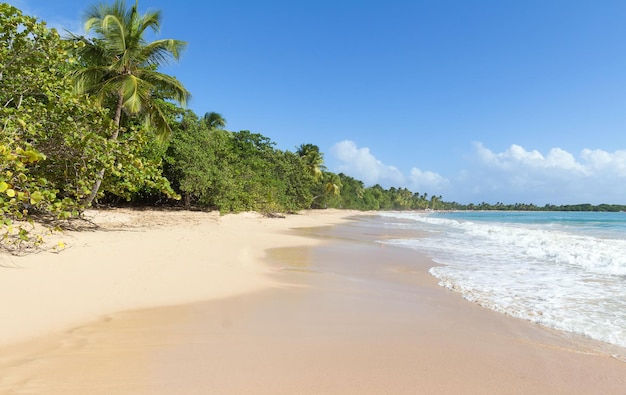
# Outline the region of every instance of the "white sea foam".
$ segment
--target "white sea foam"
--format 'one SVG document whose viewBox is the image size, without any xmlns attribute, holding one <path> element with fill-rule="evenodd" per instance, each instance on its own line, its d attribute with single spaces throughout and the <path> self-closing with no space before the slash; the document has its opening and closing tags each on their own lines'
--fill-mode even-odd
<svg viewBox="0 0 626 395">
<path fill-rule="evenodd" d="M 445 264 L 431 269 L 431 273 L 439 279 L 441 285 L 461 293 L 465 298 L 500 312 L 537 322 L 554 328 L 577 333 L 626 348 L 626 240 L 612 234 L 607 237 L 598 237 L 607 233 L 606 228 L 599 232 L 588 226 L 573 226 L 551 221 L 519 222 L 475 221 L 466 219 L 438 217 L 414 213 L 382 213 L 390 226 L 395 226 L 394 218 L 411 219 L 414 227 L 431 232 L 429 238 L 388 240 L 384 242 L 427 252 L 436 262 Z"/>
</svg>

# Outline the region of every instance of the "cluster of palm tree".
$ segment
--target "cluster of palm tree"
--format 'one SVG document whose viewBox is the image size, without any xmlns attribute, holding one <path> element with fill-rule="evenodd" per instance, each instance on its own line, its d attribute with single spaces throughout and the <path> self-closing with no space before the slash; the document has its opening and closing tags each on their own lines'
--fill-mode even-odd
<svg viewBox="0 0 626 395">
<path fill-rule="evenodd" d="M 318 146 L 313 144 L 307 143 L 297 147 L 296 152 L 305 163 L 310 172 L 313 176 L 315 181 L 322 181 L 324 187 L 322 193 L 315 195 L 314 199 L 321 197 L 324 194 L 328 194 L 336 196 L 340 195 L 341 181 L 338 175 L 332 172 L 328 172 L 324 164 L 323 154 L 320 151 Z"/>
</svg>

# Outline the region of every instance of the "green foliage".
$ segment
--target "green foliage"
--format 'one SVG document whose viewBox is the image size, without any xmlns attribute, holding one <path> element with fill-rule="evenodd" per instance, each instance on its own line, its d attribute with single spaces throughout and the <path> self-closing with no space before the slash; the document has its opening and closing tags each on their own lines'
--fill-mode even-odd
<svg viewBox="0 0 626 395">
<path fill-rule="evenodd" d="M 144 196 L 163 193 L 169 198 L 179 199 L 178 194 L 172 189 L 168 180 L 162 173 L 162 157 L 164 153 L 164 144 L 157 139 L 153 130 L 132 125 L 125 130 L 117 140 L 108 140 L 110 148 L 109 153 L 114 159 L 114 164 L 105 173 L 99 194 L 108 194 L 120 197 L 129 202 L 139 194 Z"/>
<path fill-rule="evenodd" d="M 117 147 L 106 138 L 111 126 L 101 109 L 92 102 L 78 99 L 67 89 L 67 80 L 60 80 L 58 86 L 54 88 L 55 96 L 54 105 L 34 101 L 24 108 L 30 123 L 34 126 L 28 137 L 35 147 L 46 155 L 46 160 L 37 163 L 32 170 L 37 177 L 46 178 L 59 192 L 59 196 L 71 199 L 76 207 L 80 206 L 80 202 L 90 191 L 95 173 L 102 167 L 113 167 L 113 158 L 109 153 Z"/>
<path fill-rule="evenodd" d="M 319 180 L 325 168 L 323 159 L 323 155 L 320 151 L 318 146 L 313 144 L 301 144 L 298 148 L 296 152 L 305 164 L 309 172 L 314 176 L 315 180 Z"/>
<path fill-rule="evenodd" d="M 0 107 L 5 108 L 10 107 L 17 108 L 21 107 L 24 98 L 45 95 L 51 85 L 55 84 L 59 77 L 58 63 L 65 60 L 65 50 L 59 45 L 59 38 L 56 31 L 47 29 L 44 22 L 38 22 L 35 18 L 22 15 L 21 11 L 5 3 L 0 3 L 0 78 L 1 84 Z"/>
<path fill-rule="evenodd" d="M 274 143 L 268 138 L 261 135 L 247 131 L 242 131 L 234 133 L 230 133 L 225 145 L 225 149 L 218 158 L 218 166 L 224 170 L 227 177 L 218 177 L 221 182 L 212 189 L 213 204 L 221 211 L 231 211 L 235 212 L 253 210 L 264 212 L 286 211 L 302 207 L 302 200 L 307 200 L 307 181 L 310 180 L 307 173 L 296 173 L 300 165 L 294 162 L 294 158 L 274 149 Z"/>
<path fill-rule="evenodd" d="M 117 130 L 106 109 L 90 98 L 75 96 L 68 73 L 77 63 L 70 54 L 77 44 L 62 41 L 56 31 L 47 29 L 44 23 L 23 15 L 19 10 L 6 4 L 0 4 L 0 140 L 0 221 L 4 229 L 5 242 L 13 235 L 20 241 L 31 236 L 23 229 L 12 229 L 13 220 L 29 220 L 30 214 L 51 215 L 57 218 L 67 218 L 77 215 L 82 209 L 85 198 L 90 195 L 98 173 L 104 169 L 107 175 L 101 190 L 128 198 L 141 188 L 155 190 L 176 197 L 167 180 L 161 174 L 161 160 L 164 149 L 158 151 L 154 129 L 146 128 L 129 117 L 127 131 L 118 141 L 110 138 Z M 164 101 L 159 107 L 162 114 L 174 113 Z"/>
<path fill-rule="evenodd" d="M 371 206 L 371 202 L 365 200 L 365 190 L 363 182 L 355 179 L 344 174 L 338 174 L 341 184 L 341 189 L 340 193 L 341 197 L 341 206 L 343 207 L 361 210 L 375 209 Z"/>
<path fill-rule="evenodd" d="M 200 122 L 193 112 L 187 110 L 181 122 L 174 127 L 172 137 L 165 158 L 165 174 L 172 184 L 183 196 L 186 208 L 193 204 L 207 205 L 208 199 L 207 193 L 212 181 L 215 177 L 215 161 L 216 153 L 222 144 L 222 133 L 214 133 L 212 137 L 209 129 L 204 122 Z"/>
<path fill-rule="evenodd" d="M 89 101 L 76 99 L 68 88 L 70 84 L 65 77 L 69 63 L 67 48 L 55 30 L 47 30 L 44 23 L 24 15 L 17 9 L 3 3 L 0 7 L 0 136 L 0 184 L 3 190 L 0 197 L 0 219 L 6 227 L 5 240 L 11 233 L 10 225 L 14 219 L 25 220 L 33 212 L 65 218 L 77 213 L 79 206 L 76 200 L 83 195 L 93 176 L 93 167 L 107 165 L 108 159 L 103 156 L 105 141 L 99 134 L 107 130 L 108 124 L 102 121 L 102 112 Z M 25 229 L 18 231 L 18 241 L 29 237 Z"/>
<path fill-rule="evenodd" d="M 79 199 L 89 186 L 95 164 L 101 166 L 111 162 L 103 155 L 106 142 L 103 135 L 108 133 L 109 124 L 103 121 L 103 113 L 92 102 L 73 96 L 66 75 L 69 62 L 67 44 L 62 42 L 56 31 L 47 29 L 44 23 L 37 22 L 34 18 L 23 16 L 20 11 L 5 4 L 0 4 L 2 33 L 0 37 L 0 58 L 5 60 L 1 67 L 2 83 L 0 87 L 0 114 L 3 142 L 9 150 L 24 150 L 43 154 L 37 160 L 24 163 L 30 177 L 37 180 L 46 180 L 47 188 L 64 198 Z M 18 166 L 14 163 L 3 166 L 9 168 Z"/>
<path fill-rule="evenodd" d="M 231 132 L 218 129 L 206 122 L 206 118 L 200 119 L 189 110 L 174 131 L 167 155 L 166 175 L 182 195 L 187 206 L 194 205 L 217 209 L 223 212 L 235 212 L 253 210 L 264 212 L 291 211 L 309 207 L 312 197 L 310 190 L 314 181 L 306 166 L 296 154 L 275 149 L 274 144 L 269 138 L 249 131 Z"/>
<path fill-rule="evenodd" d="M 313 200 L 312 187 L 315 182 L 315 177 L 308 172 L 307 164 L 296 154 L 289 151 L 277 151 L 277 157 L 275 163 L 274 174 L 274 178 L 280 181 L 280 190 L 285 192 L 277 197 L 279 201 L 279 206 L 283 207 L 283 211 L 294 211 L 305 208 L 309 208 Z"/>
<path fill-rule="evenodd" d="M 10 218 L 23 219 L 28 215 L 28 210 L 36 208 L 44 209 L 45 207 L 54 203 L 56 199 L 56 191 L 47 188 L 47 179 L 37 179 L 31 176 L 30 167 L 34 164 L 45 159 L 45 156 L 33 148 L 30 144 L 25 143 L 23 147 L 3 141 L 0 145 L 0 212 L 3 216 L 1 220 L 6 226 L 11 224 Z"/>
<path fill-rule="evenodd" d="M 208 128 L 211 129 L 223 129 L 226 125 L 226 121 L 221 114 L 214 112 L 206 112 L 203 117 L 203 121 Z"/>
</svg>

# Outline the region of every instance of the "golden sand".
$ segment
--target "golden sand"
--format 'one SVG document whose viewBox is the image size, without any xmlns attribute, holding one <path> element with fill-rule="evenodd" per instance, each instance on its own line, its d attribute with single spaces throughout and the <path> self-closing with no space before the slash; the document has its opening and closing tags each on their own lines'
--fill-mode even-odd
<svg viewBox="0 0 626 395">
<path fill-rule="evenodd" d="M 252 214 L 221 217 L 211 213 L 111 211 L 90 213 L 103 229 L 99 231 L 66 235 L 70 248 L 59 254 L 44 253 L 26 257 L 5 257 L 5 268 L 0 269 L 0 294 L 3 305 L 0 336 L 0 394 L 419 394 L 623 394 L 626 387 L 626 364 L 603 353 L 595 343 L 483 309 L 436 285 L 427 270 L 434 263 L 416 252 L 377 244 L 373 240 L 404 234 L 384 234 L 364 221 L 346 221 L 353 212 L 317 211 L 275 220 Z"/>
</svg>

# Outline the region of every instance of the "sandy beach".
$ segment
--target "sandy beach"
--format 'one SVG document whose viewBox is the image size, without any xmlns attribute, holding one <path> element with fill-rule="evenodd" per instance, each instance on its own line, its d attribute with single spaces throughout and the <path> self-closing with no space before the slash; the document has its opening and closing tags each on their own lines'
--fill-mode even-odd
<svg viewBox="0 0 626 395">
<path fill-rule="evenodd" d="M 381 245 L 373 241 L 386 237 L 403 237 L 400 230 L 385 235 L 363 216 L 347 211 L 315 211 L 279 218 L 265 218 L 255 213 L 221 216 L 214 213 L 113 210 L 87 213 L 99 229 L 57 235 L 68 247 L 60 253 L 45 252 L 22 257 L 0 255 L 0 320 L 0 394 L 366 394 L 395 393 L 496 394 L 622 394 L 626 392 L 626 363 L 611 357 L 609 347 L 486 310 L 437 285 L 435 279 L 426 272 L 434 263 L 414 251 Z"/>
</svg>

